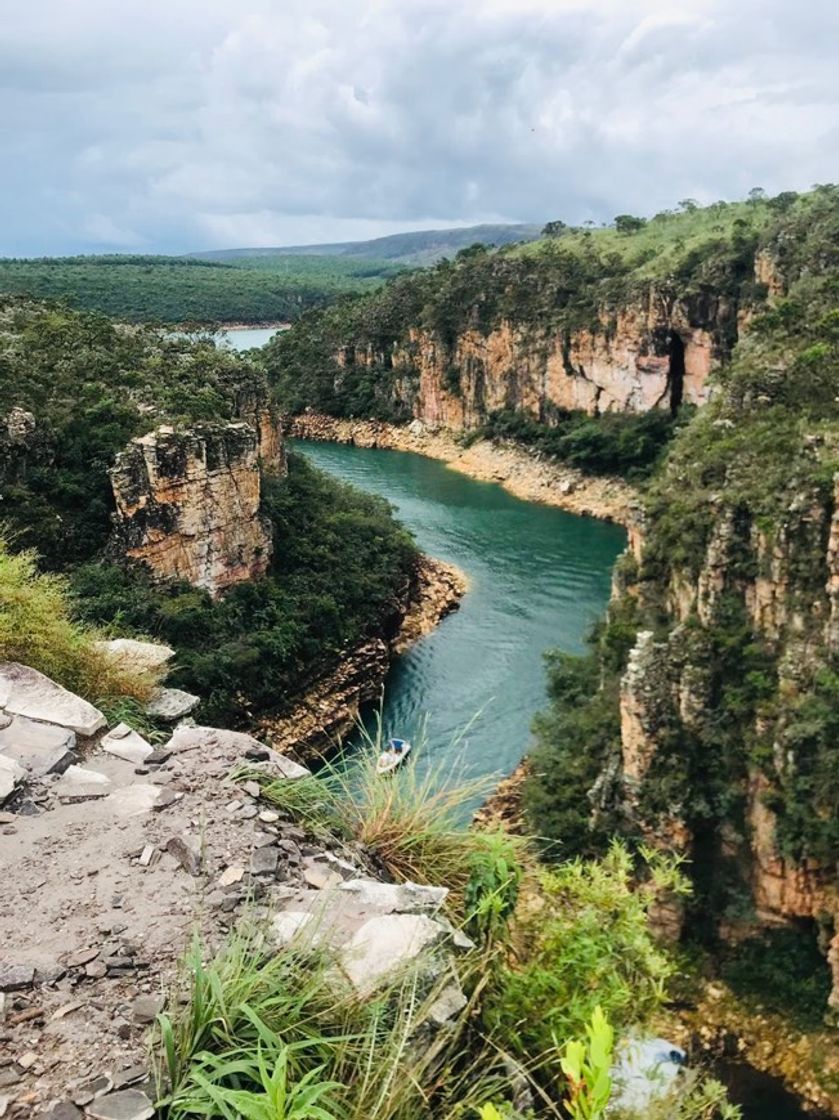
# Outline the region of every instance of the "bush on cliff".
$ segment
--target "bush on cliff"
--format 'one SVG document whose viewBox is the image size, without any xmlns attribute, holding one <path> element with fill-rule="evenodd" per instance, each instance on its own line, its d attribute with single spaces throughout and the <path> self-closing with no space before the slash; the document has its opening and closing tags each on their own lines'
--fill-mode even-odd
<svg viewBox="0 0 839 1120">
<path fill-rule="evenodd" d="M 172 645 L 179 654 L 170 681 L 203 697 L 202 719 L 240 724 L 255 712 L 283 709 L 318 673 L 334 667 L 342 654 L 366 637 L 393 631 L 412 579 L 417 552 L 411 537 L 394 521 L 388 503 L 333 479 L 309 465 L 303 456 L 289 455 L 289 477 L 265 482 L 263 510 L 271 521 L 274 547 L 270 570 L 261 580 L 237 584 L 216 602 L 205 592 L 184 583 L 155 584 L 144 569 L 97 563 L 83 565 L 71 574 L 82 618 L 122 635 L 142 631 Z"/>
<path fill-rule="evenodd" d="M 141 700 L 147 699 L 155 683 L 154 677 L 115 663 L 96 646 L 99 633 L 75 619 L 72 610 L 73 605 L 68 582 L 62 576 L 38 572 L 35 553 L 29 552 L 12 553 L 4 539 L 0 538 L 0 661 L 18 661 L 43 673 L 95 703 L 106 704 L 121 696 Z"/>
<path fill-rule="evenodd" d="M 15 407 L 32 415 L 32 428 L 7 438 L 0 422 L 0 486 L 3 518 L 14 531 L 16 543 L 36 550 L 47 567 L 60 570 L 85 561 L 104 549 L 109 536 L 114 505 L 108 470 L 128 440 L 162 423 L 233 419 L 240 398 L 267 392 L 263 373 L 241 357 L 216 349 L 212 340 L 177 337 L 150 327 L 124 327 L 101 315 L 0 295 L 0 421 Z"/>
</svg>

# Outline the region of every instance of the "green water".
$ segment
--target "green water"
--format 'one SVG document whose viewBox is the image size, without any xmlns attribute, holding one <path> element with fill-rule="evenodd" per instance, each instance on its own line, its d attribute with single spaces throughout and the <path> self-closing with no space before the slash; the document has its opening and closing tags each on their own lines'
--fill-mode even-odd
<svg viewBox="0 0 839 1120">
<path fill-rule="evenodd" d="M 528 748 L 532 716 L 546 703 L 543 651 L 550 648 L 582 653 L 586 632 L 607 605 L 612 565 L 626 543 L 622 528 L 515 498 L 497 485 L 473 481 L 435 461 L 414 454 L 300 441 L 296 444 L 316 465 L 390 501 L 425 552 L 458 565 L 469 577 L 470 589 L 459 610 L 394 664 L 386 684 L 384 715 L 386 731 L 418 741 L 423 722 L 428 720 L 417 764 L 423 768 L 456 764 L 465 777 L 512 770 Z M 471 721 L 471 725 L 455 747 L 452 742 Z"/>
</svg>

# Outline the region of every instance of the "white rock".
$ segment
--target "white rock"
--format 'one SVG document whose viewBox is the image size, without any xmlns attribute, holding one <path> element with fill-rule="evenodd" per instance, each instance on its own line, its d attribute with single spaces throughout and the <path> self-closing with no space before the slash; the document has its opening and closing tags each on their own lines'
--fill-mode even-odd
<svg viewBox="0 0 839 1120">
<path fill-rule="evenodd" d="M 76 737 L 73 731 L 53 725 L 34 721 L 20 716 L 10 718 L 8 725 L 0 729 L 0 752 L 19 762 L 32 777 L 40 777 L 51 772 L 59 772 L 74 761 L 73 751 L 76 743 Z"/>
<path fill-rule="evenodd" d="M 230 866 L 223 872 L 218 881 L 218 885 L 222 888 L 233 885 L 241 881 L 244 876 L 244 868 L 240 866 Z"/>
<path fill-rule="evenodd" d="M 154 717 L 169 721 L 175 721 L 187 715 L 194 710 L 200 702 L 200 697 L 194 695 L 179 689 L 171 688 L 156 688 L 146 707 L 148 714 Z"/>
<path fill-rule="evenodd" d="M 271 925 L 275 943 L 278 948 L 284 948 L 296 941 L 305 940 L 300 936 L 315 920 L 314 915 L 304 911 L 287 911 L 277 914 L 272 920 Z M 315 945 L 319 941 L 316 928 L 310 928 L 307 933 L 305 939 L 308 944 Z"/>
<path fill-rule="evenodd" d="M 56 794 L 60 800 L 68 802 L 85 800 L 107 796 L 111 791 L 112 786 L 109 778 L 100 772 L 76 765 L 71 765 L 65 771 L 54 788 Z"/>
<path fill-rule="evenodd" d="M 0 753 L 0 803 L 6 800 L 12 793 L 17 785 L 25 776 L 25 771 L 15 760 Z"/>
<path fill-rule="evenodd" d="M 155 672 L 162 668 L 176 653 L 173 649 L 161 643 L 147 642 L 125 638 L 97 641 L 96 646 L 108 654 L 114 663 L 142 672 Z"/>
<path fill-rule="evenodd" d="M 128 818 L 150 812 L 156 805 L 161 795 L 161 787 L 147 783 L 138 783 L 115 790 L 106 798 L 105 807 L 121 818 Z"/>
<path fill-rule="evenodd" d="M 367 994 L 416 960 L 423 952 L 446 936 L 445 931 L 436 921 L 423 914 L 388 914 L 374 917 L 365 922 L 342 948 L 340 955 L 345 973 L 360 994 Z"/>
<path fill-rule="evenodd" d="M 100 711 L 83 699 L 65 689 L 40 672 L 15 662 L 0 663 L 0 707 L 4 707 L 9 714 L 18 715 L 67 728 L 83 736 L 91 736 L 106 725 L 106 719 Z"/>
<path fill-rule="evenodd" d="M 126 724 L 120 723 L 102 739 L 101 744 L 103 750 L 112 755 L 132 763 L 138 766 L 143 764 L 149 755 L 153 753 L 153 747 L 140 735 Z"/>
<path fill-rule="evenodd" d="M 434 913 L 441 907 L 449 892 L 447 888 L 423 886 L 409 882 L 401 884 L 389 884 L 370 879 L 356 878 L 342 883 L 338 889 L 354 894 L 359 905 L 385 914 L 394 912 L 405 913 Z"/>
</svg>

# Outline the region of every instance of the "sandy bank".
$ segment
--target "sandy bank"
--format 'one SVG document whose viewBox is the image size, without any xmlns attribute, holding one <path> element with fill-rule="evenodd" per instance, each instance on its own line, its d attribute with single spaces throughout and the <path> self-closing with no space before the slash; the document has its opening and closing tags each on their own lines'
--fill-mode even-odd
<svg viewBox="0 0 839 1120">
<path fill-rule="evenodd" d="M 518 498 L 561 508 L 569 512 L 627 524 L 638 493 L 629 484 L 619 478 L 587 476 L 575 468 L 558 463 L 520 445 L 482 439 L 465 448 L 452 431 L 427 426 L 418 420 L 404 427 L 373 420 L 347 420 L 309 412 L 293 418 L 288 422 L 288 434 L 292 437 L 352 444 L 360 447 L 381 448 L 414 452 L 443 461 L 447 466 L 477 480 L 498 483 Z"/>
</svg>

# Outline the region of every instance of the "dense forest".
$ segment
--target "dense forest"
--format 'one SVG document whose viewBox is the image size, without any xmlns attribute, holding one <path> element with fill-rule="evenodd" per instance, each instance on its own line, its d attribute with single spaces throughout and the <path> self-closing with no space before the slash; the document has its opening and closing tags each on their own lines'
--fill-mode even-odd
<svg viewBox="0 0 839 1120">
<path fill-rule="evenodd" d="M 3 534 L 15 549 L 34 550 L 44 570 L 64 573 L 75 597 L 78 618 L 106 625 L 115 635 L 140 632 L 169 641 L 179 653 L 172 681 L 205 697 L 204 716 L 236 723 L 245 711 L 274 706 L 296 693 L 314 674 L 335 664 L 342 651 L 388 624 L 412 577 L 416 549 L 410 537 L 392 520 L 388 504 L 335 482 L 292 456 L 287 479 L 266 481 L 262 501 L 276 540 L 271 569 L 263 580 L 240 585 L 219 602 L 188 584 L 153 585 L 145 569 L 117 563 L 109 548 L 114 502 L 107 470 L 130 439 L 165 421 L 179 425 L 235 418 L 240 401 L 266 391 L 263 371 L 239 355 L 216 349 L 211 339 L 178 338 L 150 327 L 123 327 L 98 314 L 8 297 L 0 301 L 0 395 L 6 420 L 16 408 L 24 411 L 19 427 L 0 425 L 0 485 Z"/>
<path fill-rule="evenodd" d="M 400 271 L 401 266 L 381 261 L 322 256 L 254 258 L 236 258 L 223 263 L 186 257 L 114 255 L 27 259 L 0 259 L 0 293 L 24 294 L 39 298 L 64 299 L 77 308 L 98 311 L 130 322 L 202 323 L 295 321 L 305 310 L 326 305 L 344 293 L 369 291 Z"/>
</svg>

